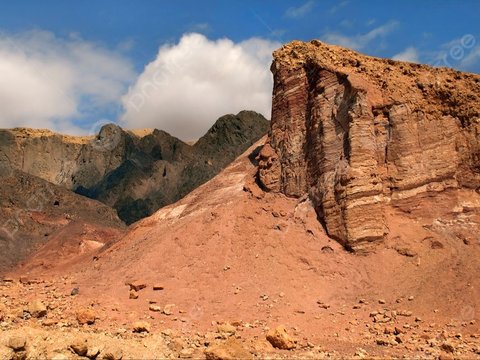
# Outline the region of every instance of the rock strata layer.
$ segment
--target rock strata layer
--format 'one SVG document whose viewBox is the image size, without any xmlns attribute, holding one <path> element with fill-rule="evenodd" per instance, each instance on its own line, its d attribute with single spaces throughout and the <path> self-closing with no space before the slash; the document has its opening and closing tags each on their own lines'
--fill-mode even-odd
<svg viewBox="0 0 480 360">
<path fill-rule="evenodd" d="M 418 194 L 431 193 L 463 187 L 476 189 L 480 188 L 480 76 L 453 70 L 365 56 L 350 50 L 325 44 L 315 40 L 308 43 L 295 41 L 274 52 L 274 61 L 271 68 L 274 78 L 272 117 L 269 138 L 259 156 L 259 179 L 266 189 L 293 197 L 308 195 L 314 204 L 318 215 L 330 236 L 351 250 L 367 250 L 370 244 L 385 238 L 389 231 L 385 208 L 405 198 L 415 198 Z"/>
</svg>

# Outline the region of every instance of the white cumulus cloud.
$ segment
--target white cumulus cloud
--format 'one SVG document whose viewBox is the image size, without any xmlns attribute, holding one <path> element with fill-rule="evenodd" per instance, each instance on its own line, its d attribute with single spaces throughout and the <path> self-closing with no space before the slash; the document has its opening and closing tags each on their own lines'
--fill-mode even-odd
<svg viewBox="0 0 480 360">
<path fill-rule="evenodd" d="M 271 110 L 272 77 L 269 70 L 272 51 L 281 44 L 258 38 L 252 38 L 243 42 L 235 43 L 229 39 L 209 40 L 202 34 L 192 33 L 183 36 L 177 44 L 168 44 L 160 47 L 156 59 L 146 66 L 144 71 L 122 99 L 125 111 L 120 124 L 129 128 L 145 127 L 162 129 L 184 140 L 195 139 L 204 134 L 217 118 L 227 113 L 234 113 L 246 109 L 258 111 L 269 118 Z"/>
<path fill-rule="evenodd" d="M 105 107 L 118 105 L 120 99 L 135 76 L 131 63 L 120 54 L 97 44 L 83 40 L 77 36 L 62 39 L 47 31 L 36 30 L 13 34 L 0 34 L 0 127 L 4 128 L 20 126 L 51 129 L 64 132 L 77 133 L 83 131 L 73 124 L 74 119 L 82 119 L 85 115 L 101 111 Z"/>
<path fill-rule="evenodd" d="M 393 56 L 393 59 L 396 60 L 405 61 L 415 63 L 420 63 L 418 51 L 413 47 L 409 47 L 404 50 L 404 51 Z"/>
</svg>

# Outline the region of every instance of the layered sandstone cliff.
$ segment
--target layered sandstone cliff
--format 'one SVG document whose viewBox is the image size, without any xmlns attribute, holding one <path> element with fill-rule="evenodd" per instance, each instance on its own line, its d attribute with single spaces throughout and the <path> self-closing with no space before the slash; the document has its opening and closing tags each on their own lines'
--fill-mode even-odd
<svg viewBox="0 0 480 360">
<path fill-rule="evenodd" d="M 272 67 L 274 82 L 271 129 L 268 140 L 259 157 L 259 179 L 266 189 L 295 197 L 309 196 L 314 204 L 319 218 L 324 224 L 329 235 L 351 250 L 366 250 L 371 243 L 384 239 L 390 230 L 386 217 L 387 208 L 404 199 L 462 187 L 478 189 L 480 185 L 480 76 L 452 70 L 365 56 L 349 50 L 315 41 L 307 43 L 293 41 L 275 52 Z"/>
</svg>

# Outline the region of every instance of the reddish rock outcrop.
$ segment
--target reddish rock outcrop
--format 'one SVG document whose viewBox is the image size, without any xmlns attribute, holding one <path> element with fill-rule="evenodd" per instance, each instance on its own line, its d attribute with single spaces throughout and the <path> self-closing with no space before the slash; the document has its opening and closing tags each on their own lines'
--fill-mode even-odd
<svg viewBox="0 0 480 360">
<path fill-rule="evenodd" d="M 383 239 L 389 230 L 386 218 L 386 208 L 405 198 L 411 198 L 421 193 L 434 193 L 449 188 L 467 187 L 477 189 L 480 185 L 480 76 L 446 69 L 370 57 L 342 48 L 315 41 L 307 43 L 295 41 L 274 52 L 272 68 L 274 83 L 271 129 L 267 143 L 259 155 L 259 179 L 266 189 L 293 197 L 301 197 L 308 194 L 329 235 L 348 248 L 356 251 L 368 249 L 370 243 Z"/>
</svg>

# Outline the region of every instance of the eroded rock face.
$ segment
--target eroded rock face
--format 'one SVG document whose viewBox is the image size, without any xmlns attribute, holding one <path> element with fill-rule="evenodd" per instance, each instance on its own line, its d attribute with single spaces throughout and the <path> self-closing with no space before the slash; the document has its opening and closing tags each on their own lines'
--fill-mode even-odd
<svg viewBox="0 0 480 360">
<path fill-rule="evenodd" d="M 329 46 L 318 41 L 307 43 L 295 41 L 275 51 L 272 67 L 274 84 L 271 128 L 268 141 L 259 156 L 259 177 L 266 189 L 294 197 L 309 196 L 315 205 L 317 212 L 329 235 L 353 250 L 368 249 L 368 244 L 383 239 L 388 232 L 388 224 L 385 217 L 386 207 L 394 204 L 398 200 L 413 197 L 420 193 L 442 191 L 447 188 L 469 187 L 477 189 L 480 185 L 480 119 L 480 76 L 451 70 L 369 57 L 335 46 Z"/>
</svg>

